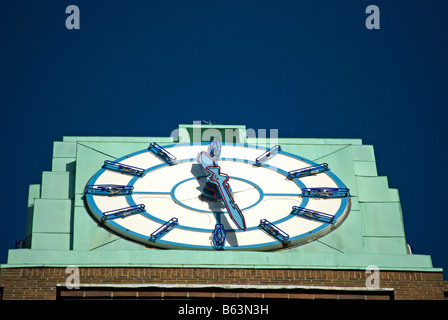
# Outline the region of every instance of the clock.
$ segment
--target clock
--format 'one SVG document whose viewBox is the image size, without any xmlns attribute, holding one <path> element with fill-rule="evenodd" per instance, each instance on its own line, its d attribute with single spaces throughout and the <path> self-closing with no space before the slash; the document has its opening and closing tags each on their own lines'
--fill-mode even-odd
<svg viewBox="0 0 448 320">
<path fill-rule="evenodd" d="M 147 148 L 124 156 L 115 160 L 105 159 L 104 163 L 88 182 L 84 191 L 84 201 L 89 212 L 99 225 L 129 240 L 135 241 L 150 247 L 169 249 L 225 250 L 257 250 L 268 251 L 302 245 L 325 235 L 340 226 L 350 212 L 350 193 L 344 184 L 330 169 L 328 163 L 317 163 L 285 151 L 278 145 L 268 149 L 246 144 L 227 144 L 213 138 L 210 143 L 176 144 L 161 146 L 153 141 Z"/>
</svg>

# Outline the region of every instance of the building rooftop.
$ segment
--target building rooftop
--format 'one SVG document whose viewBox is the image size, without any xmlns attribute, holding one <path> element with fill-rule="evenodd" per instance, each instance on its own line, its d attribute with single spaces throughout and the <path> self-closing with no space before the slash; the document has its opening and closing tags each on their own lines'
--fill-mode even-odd
<svg viewBox="0 0 448 320">
<path fill-rule="evenodd" d="M 179 125 L 179 129 L 170 137 L 64 137 L 62 141 L 54 141 L 52 171 L 43 172 L 41 184 L 29 185 L 28 214 L 24 249 L 10 249 L 7 263 L 0 266 L 4 268 L 42 266 L 139 266 L 172 267 L 268 268 L 364 269 L 370 265 L 375 265 L 384 270 L 442 271 L 433 267 L 430 255 L 418 255 L 410 253 L 407 245 L 398 190 L 389 188 L 387 177 L 378 176 L 373 146 L 363 145 L 361 139 L 313 139 L 268 137 L 242 125 L 237 126 L 197 125 Z M 87 184 L 102 166 L 105 160 L 115 160 L 148 148 L 149 142 L 155 142 L 161 146 L 168 146 L 179 143 L 199 144 L 210 140 L 210 133 L 207 129 L 212 129 L 215 137 L 219 131 L 222 140 L 226 142 L 226 131 L 232 143 L 243 145 L 264 145 L 268 147 L 274 142 L 280 146 L 284 152 L 296 155 L 317 163 L 328 163 L 331 170 L 350 190 L 350 211 L 341 225 L 334 230 L 308 243 L 268 251 L 196 250 L 162 249 L 127 239 L 100 226 L 89 211 L 84 199 L 84 191 Z"/>
</svg>

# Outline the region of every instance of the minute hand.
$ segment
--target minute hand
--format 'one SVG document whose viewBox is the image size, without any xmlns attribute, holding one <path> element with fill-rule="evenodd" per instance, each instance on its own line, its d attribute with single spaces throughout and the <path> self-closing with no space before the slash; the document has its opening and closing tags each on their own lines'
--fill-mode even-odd
<svg viewBox="0 0 448 320">
<path fill-rule="evenodd" d="M 220 167 L 215 165 L 216 166 L 207 166 L 206 169 L 211 175 L 209 176 L 210 182 L 214 183 L 218 187 L 228 212 L 232 220 L 233 220 L 240 230 L 246 230 L 246 226 L 244 217 L 241 211 L 238 206 L 235 202 L 233 197 L 230 191 L 230 187 L 228 183 L 229 177 L 227 174 L 221 173 Z"/>
</svg>

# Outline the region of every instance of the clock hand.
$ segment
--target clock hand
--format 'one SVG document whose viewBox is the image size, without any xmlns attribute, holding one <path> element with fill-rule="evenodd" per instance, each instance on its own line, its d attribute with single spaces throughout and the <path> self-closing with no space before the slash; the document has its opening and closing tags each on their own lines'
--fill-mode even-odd
<svg viewBox="0 0 448 320">
<path fill-rule="evenodd" d="M 201 152 L 198 157 L 198 161 L 207 177 L 208 181 L 217 187 L 223 200 L 227 210 L 232 220 L 233 220 L 240 230 L 246 230 L 246 226 L 244 217 L 241 211 L 238 206 L 235 202 L 231 192 L 230 186 L 228 182 L 229 178 L 228 174 L 221 173 L 221 169 L 220 166 L 217 166 L 213 158 L 206 152 Z"/>
<path fill-rule="evenodd" d="M 221 153 L 221 149 L 222 145 L 220 140 L 219 139 L 212 136 L 210 140 L 210 142 L 208 146 L 207 153 L 214 159 L 216 164 L 217 164 L 218 158 L 219 158 Z"/>
<path fill-rule="evenodd" d="M 209 178 L 212 183 L 216 184 L 220 192 L 225 205 L 229 214 L 232 219 L 236 224 L 240 230 L 246 230 L 245 220 L 243 215 L 237 204 L 236 204 L 232 195 L 230 191 L 230 187 L 228 183 L 229 176 L 225 174 L 220 172 L 220 166 L 209 166 L 205 169 L 212 174 Z"/>
</svg>

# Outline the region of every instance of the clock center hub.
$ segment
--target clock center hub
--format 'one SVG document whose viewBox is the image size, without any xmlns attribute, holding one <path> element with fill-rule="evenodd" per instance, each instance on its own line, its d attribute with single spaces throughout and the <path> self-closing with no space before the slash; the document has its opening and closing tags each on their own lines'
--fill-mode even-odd
<svg viewBox="0 0 448 320">
<path fill-rule="evenodd" d="M 209 199 L 203 195 L 203 191 L 206 181 L 205 177 L 199 178 L 194 177 L 194 178 L 185 179 L 174 186 L 171 192 L 171 195 L 173 199 L 177 204 L 190 210 L 198 212 L 217 213 L 217 212 L 226 213 L 226 208 L 222 200 L 223 199 Z M 233 196 L 236 202 L 242 210 L 247 210 L 258 204 L 262 199 L 264 194 L 259 186 L 248 180 L 237 177 L 230 176 L 229 183 L 231 186 Z"/>
</svg>

